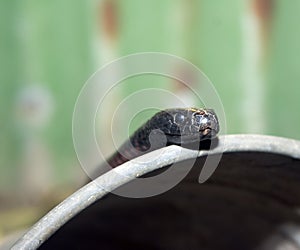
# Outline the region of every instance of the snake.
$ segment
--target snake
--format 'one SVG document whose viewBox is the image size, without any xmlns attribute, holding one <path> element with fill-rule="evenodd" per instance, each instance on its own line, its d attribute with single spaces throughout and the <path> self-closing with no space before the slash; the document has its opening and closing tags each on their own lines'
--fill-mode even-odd
<svg viewBox="0 0 300 250">
<path fill-rule="evenodd" d="M 114 168 L 130 160 L 154 150 L 171 145 L 178 145 L 182 146 L 198 144 L 198 146 L 201 141 L 214 139 L 217 135 L 219 131 L 219 122 L 216 114 L 213 109 L 203 108 L 196 108 L 193 107 L 189 108 L 176 108 L 163 110 L 158 112 L 143 125 L 134 132 L 129 138 L 112 156 L 107 159 L 107 163 L 113 168 Z"/>
</svg>

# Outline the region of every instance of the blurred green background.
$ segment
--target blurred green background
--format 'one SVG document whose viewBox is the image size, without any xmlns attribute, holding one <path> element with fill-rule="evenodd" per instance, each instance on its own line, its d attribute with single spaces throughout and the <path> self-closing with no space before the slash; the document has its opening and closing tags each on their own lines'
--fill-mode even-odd
<svg viewBox="0 0 300 250">
<path fill-rule="evenodd" d="M 225 109 L 227 124 L 227 133 L 260 133 L 300 139 L 300 118 L 299 114 L 300 74 L 300 34 L 298 26 L 300 22 L 300 1 L 296 0 L 285 1 L 275 0 L 233 0 L 223 1 L 201 0 L 131 1 L 111 0 L 56 0 L 48 1 L 26 0 L 0 1 L 0 64 L 1 68 L 0 81 L 0 194 L 2 210 L 21 205 L 38 204 L 54 190 L 58 198 L 61 191 L 63 197 L 78 185 L 84 178 L 84 173 L 79 166 L 73 146 L 72 135 L 72 115 L 76 99 L 85 81 L 99 68 L 109 61 L 132 53 L 153 51 L 173 54 L 189 60 L 202 70 L 212 81 L 220 96 Z M 135 87 L 129 87 L 121 92 L 119 98 L 133 91 Z M 11 227 L 7 224 L 0 229 L 5 233 Z M 164 83 L 162 78 L 155 83 L 156 87 Z"/>
</svg>

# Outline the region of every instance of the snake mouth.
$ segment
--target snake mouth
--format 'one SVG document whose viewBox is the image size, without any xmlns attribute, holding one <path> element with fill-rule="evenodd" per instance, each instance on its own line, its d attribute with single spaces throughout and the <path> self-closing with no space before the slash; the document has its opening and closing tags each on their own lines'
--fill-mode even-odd
<svg viewBox="0 0 300 250">
<path fill-rule="evenodd" d="M 203 130 L 202 129 L 202 134 L 205 136 L 211 134 L 212 130 L 213 129 L 207 128 Z"/>
<path fill-rule="evenodd" d="M 204 138 L 207 139 L 212 139 L 216 137 L 218 132 L 217 130 L 211 128 L 207 128 L 203 130 L 200 130 L 201 134 L 201 136 L 204 140 Z"/>
</svg>

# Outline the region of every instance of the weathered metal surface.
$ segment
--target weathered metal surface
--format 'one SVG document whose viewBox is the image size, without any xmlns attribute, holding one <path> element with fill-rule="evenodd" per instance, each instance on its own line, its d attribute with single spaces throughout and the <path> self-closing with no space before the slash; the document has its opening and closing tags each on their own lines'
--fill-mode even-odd
<svg viewBox="0 0 300 250">
<path fill-rule="evenodd" d="M 190 159 L 194 158 L 198 153 L 194 151 L 173 146 L 158 150 L 162 157 L 152 158 L 158 152 L 152 152 L 141 157 L 145 159 L 156 159 L 143 165 L 136 162 L 127 162 L 118 168 L 118 174 L 112 170 L 76 192 L 51 211 L 29 230 L 15 245 L 12 249 L 35 249 L 45 242 L 42 248 L 87 247 L 122 247 L 143 247 L 167 249 L 191 249 L 195 248 L 208 249 L 252 249 L 256 248 L 273 249 L 300 249 L 300 217 L 299 213 L 300 199 L 300 141 L 275 137 L 256 135 L 229 135 L 221 137 L 218 146 L 211 151 L 202 151 L 191 172 L 182 182 L 171 190 L 161 195 L 143 199 L 131 199 L 110 195 L 88 208 L 87 207 L 105 195 L 110 191 L 140 176 L 178 161 L 183 169 Z M 226 152 L 223 156 L 219 166 L 208 181 L 200 185 L 197 180 L 202 165 L 207 154 L 216 154 Z M 84 209 L 82 213 L 64 226 L 63 225 Z M 46 241 L 53 234 L 52 238 Z"/>
</svg>

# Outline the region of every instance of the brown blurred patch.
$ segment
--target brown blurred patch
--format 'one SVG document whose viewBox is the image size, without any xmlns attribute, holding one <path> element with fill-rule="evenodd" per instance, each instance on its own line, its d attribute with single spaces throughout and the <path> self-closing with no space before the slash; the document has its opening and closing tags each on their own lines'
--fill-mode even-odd
<svg viewBox="0 0 300 250">
<path fill-rule="evenodd" d="M 105 1 L 101 1 L 99 15 L 99 21 L 104 33 L 109 39 L 114 40 L 116 39 L 118 32 L 118 10 L 117 1 L 115 0 L 103 0 Z"/>
<path fill-rule="evenodd" d="M 275 7 L 275 1 L 273 0 L 253 0 L 252 4 L 253 8 L 253 10 L 258 19 L 260 27 L 260 35 L 264 53 L 263 57 L 267 57 L 268 46 L 270 37 L 271 29 L 271 24 L 273 19 L 273 15 Z"/>
<path fill-rule="evenodd" d="M 275 5 L 274 0 L 253 0 L 253 7 L 255 12 L 258 17 L 259 18 L 260 18 L 262 22 L 267 22 L 271 19 L 273 10 Z"/>
<path fill-rule="evenodd" d="M 275 8 L 275 4 L 274 0 L 253 0 L 253 8 L 254 12 L 257 16 L 259 20 L 262 31 L 262 35 L 264 39 L 268 39 L 270 32 L 270 26 L 272 21 L 273 13 Z"/>
</svg>

